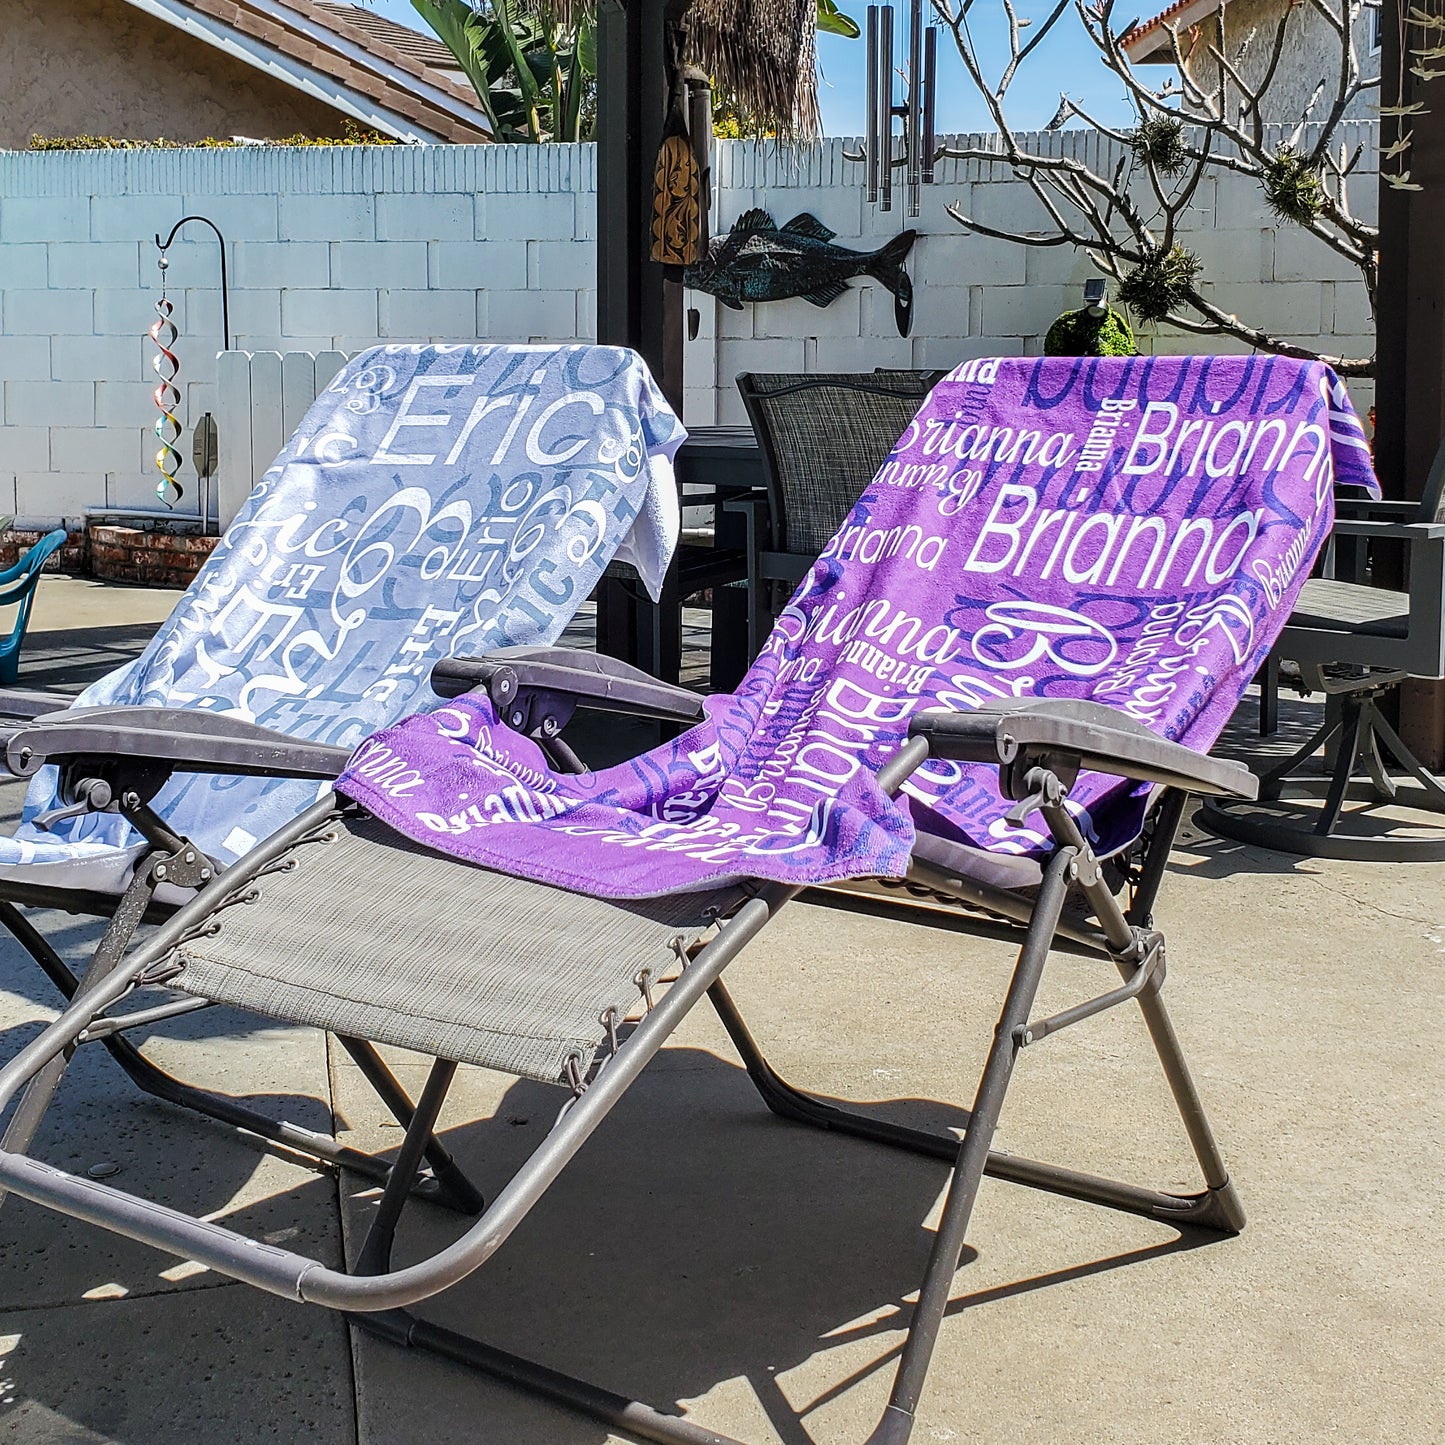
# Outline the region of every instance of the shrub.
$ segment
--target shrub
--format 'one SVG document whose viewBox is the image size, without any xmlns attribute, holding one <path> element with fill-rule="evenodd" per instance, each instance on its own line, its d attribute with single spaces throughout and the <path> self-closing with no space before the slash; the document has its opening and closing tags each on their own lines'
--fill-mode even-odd
<svg viewBox="0 0 1445 1445">
<path fill-rule="evenodd" d="M 83 135 L 67 137 L 49 137 L 36 134 L 31 137 L 30 149 L 37 151 L 182 149 L 187 148 L 210 149 L 242 148 L 254 142 L 208 137 L 193 141 L 173 141 L 166 138 L 140 139 Z M 343 134 L 338 137 L 312 137 L 301 134 L 260 142 L 264 146 L 308 147 L 398 144 L 395 140 L 374 131 L 364 130 L 353 120 L 347 118 L 343 123 Z"/>
<path fill-rule="evenodd" d="M 1126 320 L 1118 313 L 1110 309 L 1100 316 L 1094 316 L 1085 308 L 1061 315 L 1050 327 L 1044 342 L 1044 354 L 1050 356 L 1132 356 L 1137 354 L 1133 334 Z"/>
</svg>

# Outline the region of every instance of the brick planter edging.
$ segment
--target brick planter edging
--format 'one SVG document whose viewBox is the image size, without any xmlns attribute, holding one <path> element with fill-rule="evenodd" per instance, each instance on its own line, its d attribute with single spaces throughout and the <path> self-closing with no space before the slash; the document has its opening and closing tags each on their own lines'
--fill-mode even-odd
<svg viewBox="0 0 1445 1445">
<path fill-rule="evenodd" d="M 42 568 L 42 572 L 84 575 L 89 571 L 85 528 L 77 526 L 68 528 L 68 541 L 47 559 Z M 49 530 L 11 529 L 0 534 L 0 568 L 12 566 L 47 534 Z"/>
<path fill-rule="evenodd" d="M 91 524 L 88 528 L 89 571 L 97 578 L 142 585 L 187 587 L 219 542 L 219 537 L 172 533 L 111 525 Z"/>
<path fill-rule="evenodd" d="M 146 586 L 187 587 L 221 539 L 214 537 L 92 523 L 68 528 L 68 541 L 47 560 L 42 570 L 48 573 L 61 573 Z M 47 533 L 43 530 L 12 529 L 0 534 L 0 569 L 14 564 Z"/>
</svg>

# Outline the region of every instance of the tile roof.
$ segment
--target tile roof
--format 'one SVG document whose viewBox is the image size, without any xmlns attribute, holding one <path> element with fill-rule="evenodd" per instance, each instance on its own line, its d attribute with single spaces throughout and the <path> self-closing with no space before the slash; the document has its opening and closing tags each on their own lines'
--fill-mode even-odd
<svg viewBox="0 0 1445 1445">
<path fill-rule="evenodd" d="M 1171 5 L 1147 21 L 1137 22 L 1119 38 L 1121 46 L 1135 62 L 1142 59 L 1141 50 L 1151 51 L 1167 42 L 1167 35 L 1163 33 L 1167 25 L 1192 24 L 1222 7 L 1228 0 L 1177 0 Z M 1141 42 L 1158 32 L 1155 46 L 1142 47 Z"/>
<path fill-rule="evenodd" d="M 434 36 L 420 32 L 347 0 L 316 0 L 317 8 L 371 37 L 375 41 L 436 70 L 464 73 L 452 53 Z"/>
<path fill-rule="evenodd" d="M 184 27 L 190 17 L 213 23 L 204 27 L 224 44 L 229 35 L 256 43 L 309 72 L 321 90 L 346 91 L 402 120 L 402 127 L 386 127 L 459 144 L 493 139 L 472 86 L 444 45 L 353 6 L 318 0 L 163 0 L 162 5 L 146 4 L 144 8 Z M 284 65 L 271 72 L 285 80 Z"/>
</svg>

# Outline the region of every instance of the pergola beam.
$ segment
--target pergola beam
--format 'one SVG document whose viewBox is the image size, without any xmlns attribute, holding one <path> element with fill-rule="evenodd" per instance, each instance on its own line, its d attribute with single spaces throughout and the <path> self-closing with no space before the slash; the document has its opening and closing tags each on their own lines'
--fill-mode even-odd
<svg viewBox="0 0 1445 1445">
<path fill-rule="evenodd" d="M 676 411 L 683 410 L 681 286 L 665 280 L 663 267 L 650 259 L 650 228 L 654 171 L 673 77 L 667 49 L 667 27 L 686 9 L 686 0 L 600 0 L 598 18 L 597 332 L 600 343 L 633 347 L 643 356 Z"/>
<path fill-rule="evenodd" d="M 1400 190 L 1380 182 L 1380 277 L 1377 300 L 1376 467 L 1386 497 L 1418 499 L 1445 430 L 1445 81 L 1423 82 L 1400 65 L 1399 0 L 1384 0 L 1381 60 L 1381 102 L 1385 107 L 1421 101 L 1425 109 L 1404 122 L 1414 133 L 1406 164 L 1419 190 Z M 1445 683 L 1410 682 L 1401 691 L 1401 731 L 1408 745 L 1429 767 L 1445 767 Z M 1405 585 L 1396 560 L 1396 576 L 1380 576 L 1385 585 Z M 1381 146 L 1386 145 L 1389 122 L 1382 122 Z"/>
</svg>

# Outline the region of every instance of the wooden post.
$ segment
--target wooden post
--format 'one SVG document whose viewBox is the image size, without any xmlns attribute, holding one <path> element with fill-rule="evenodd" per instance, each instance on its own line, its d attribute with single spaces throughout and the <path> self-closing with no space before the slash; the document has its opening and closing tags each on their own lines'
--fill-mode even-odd
<svg viewBox="0 0 1445 1445">
<path fill-rule="evenodd" d="M 598 8 L 598 175 L 597 179 L 598 339 L 602 344 L 631 346 L 643 356 L 675 410 L 682 411 L 681 286 L 665 280 L 663 267 L 650 258 L 650 228 L 654 166 L 661 141 L 672 76 L 667 49 L 666 26 L 684 7 L 678 0 L 602 0 Z"/>
<path fill-rule="evenodd" d="M 1445 81 L 1421 82 L 1406 69 L 1401 82 L 1398 12 L 1405 0 L 1384 0 L 1381 64 L 1381 103 L 1386 106 L 1422 101 L 1426 112 L 1406 118 L 1403 124 L 1415 134 L 1404 161 L 1420 191 L 1400 191 L 1380 182 L 1380 279 L 1377 314 L 1376 467 L 1386 497 L 1418 499 L 1445 428 L 1445 220 Z M 1401 694 L 1401 732 L 1404 740 L 1429 768 L 1445 767 L 1445 683 L 1415 681 L 1407 684 Z M 1393 138 L 1393 120 L 1382 121 L 1382 148 Z"/>
<path fill-rule="evenodd" d="M 654 169 L 661 142 L 672 78 L 667 36 L 668 23 L 684 10 L 687 0 L 600 0 L 598 11 L 597 328 L 599 343 L 632 347 L 643 357 L 675 412 L 682 415 L 682 285 L 666 279 L 663 267 L 650 258 L 650 231 Z M 637 663 L 657 676 L 676 675 L 680 616 L 674 566 L 659 607 L 636 603 L 622 582 L 604 577 L 598 588 L 598 651 Z"/>
</svg>

